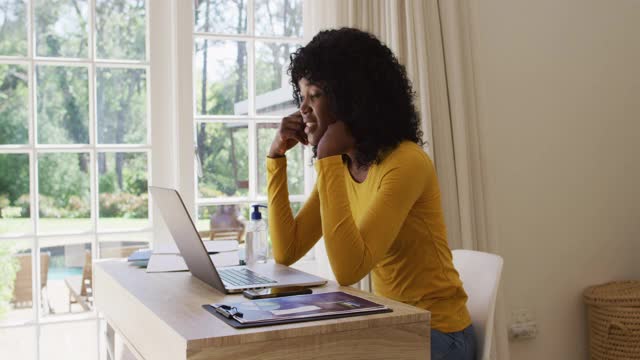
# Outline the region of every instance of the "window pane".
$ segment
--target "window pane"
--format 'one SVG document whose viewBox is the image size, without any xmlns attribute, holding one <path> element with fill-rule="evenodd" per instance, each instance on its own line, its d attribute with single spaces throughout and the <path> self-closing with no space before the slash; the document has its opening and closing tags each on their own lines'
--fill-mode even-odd
<svg viewBox="0 0 640 360">
<path fill-rule="evenodd" d="M 49 258 L 47 266 L 41 266 L 41 270 L 48 275 L 41 278 L 42 286 L 46 288 L 46 295 L 42 303 L 42 317 L 48 317 L 74 313 L 82 313 L 91 310 L 93 306 L 92 288 L 92 271 L 91 244 L 94 238 L 91 234 L 84 236 L 64 236 L 40 239 L 40 254 Z"/>
<path fill-rule="evenodd" d="M 0 240 L 0 325 L 22 324 L 34 320 L 32 285 L 32 253 L 31 248 L 33 244 L 33 239 L 23 239 L 19 240 Z M 0 349 L 5 349 L 1 345 Z"/>
<path fill-rule="evenodd" d="M 195 0 L 195 15 L 194 13 L 195 24 L 194 31 L 199 32 L 219 33 L 228 34 L 243 34 L 247 32 L 247 6 L 248 0 L 239 0 L 235 1 L 223 0 Z"/>
<path fill-rule="evenodd" d="M 39 201 L 39 231 L 43 233 L 50 232 L 56 233 L 85 231 L 91 229 L 90 212 L 90 182 L 89 169 L 90 165 L 89 154 L 83 153 L 65 153 L 53 154 L 47 153 L 39 155 L 38 168 L 38 180 L 40 196 Z"/>
<path fill-rule="evenodd" d="M 230 41 L 196 40 L 195 64 L 196 110 L 199 115 L 222 115 L 247 114 L 248 85 L 247 58 L 246 42 Z"/>
<path fill-rule="evenodd" d="M 258 124 L 258 193 L 265 196 L 267 192 L 266 165 L 266 157 L 279 126 L 276 122 L 272 124 Z M 287 174 L 289 194 L 294 195 L 303 194 L 304 190 L 304 170 L 303 166 L 304 162 L 303 148 L 301 145 L 297 145 L 286 153 L 287 160 Z"/>
<path fill-rule="evenodd" d="M 84 359 L 89 360 L 98 358 L 97 329 L 97 319 L 92 321 L 74 322 L 70 322 L 59 324 L 43 325 L 40 329 L 40 354 L 44 355 L 43 359 Z"/>
<path fill-rule="evenodd" d="M 146 21 L 145 0 L 96 0 L 96 41 L 97 57 L 103 59 L 122 59 L 145 60 L 145 43 Z"/>
<path fill-rule="evenodd" d="M 38 56 L 79 58 L 88 58 L 88 0 L 35 0 L 35 16 L 36 50 Z"/>
<path fill-rule="evenodd" d="M 143 228 L 149 225 L 148 216 L 147 163 L 147 153 L 127 153 L 120 152 L 116 153 L 98 153 L 99 187 L 99 230 L 115 230 Z"/>
<path fill-rule="evenodd" d="M 0 64 L 0 105 L 0 136 L 0 145 L 5 144 L 26 144 L 28 140 L 28 75 L 26 66 L 16 65 Z"/>
<path fill-rule="evenodd" d="M 274 36 L 303 37 L 302 12 L 302 0 L 255 0 L 255 17 L 256 21 L 255 28 L 256 35 L 261 36 Z"/>
<path fill-rule="evenodd" d="M 27 55 L 27 50 L 26 1 L 22 0 L 0 0 L 0 55 Z"/>
<path fill-rule="evenodd" d="M 38 142 L 42 144 L 89 144 L 88 93 L 88 69 L 83 67 L 37 66 L 37 112 Z"/>
<path fill-rule="evenodd" d="M 216 239 L 236 239 L 243 242 L 245 237 L 246 224 L 249 218 L 250 208 L 249 204 L 229 204 L 227 205 L 201 206 L 198 210 L 197 228 L 203 240 Z"/>
<path fill-rule="evenodd" d="M 18 327 L 16 328 L 6 328 L 4 329 L 0 328 L 0 349 L 2 349 L 2 354 L 4 359 L 34 359 L 36 352 L 36 327 Z"/>
<path fill-rule="evenodd" d="M 30 218 L 30 190 L 29 157 L 27 154 L 0 154 L 0 197 L 0 236 L 15 235 L 23 234 L 32 232 L 32 224 Z"/>
<path fill-rule="evenodd" d="M 287 115 L 297 110 L 297 106 L 293 100 L 293 91 L 289 81 L 287 70 L 290 62 L 288 57 L 300 46 L 291 44 L 278 43 L 256 42 L 256 113 L 263 115 Z"/>
<path fill-rule="evenodd" d="M 292 212 L 293 216 L 296 216 L 302 207 L 303 203 L 295 202 L 297 203 L 290 203 L 290 205 Z"/>
<path fill-rule="evenodd" d="M 121 69 L 97 68 L 97 104 L 98 138 L 99 143 L 108 144 L 146 144 L 147 132 L 146 126 L 147 124 L 146 73 L 145 69 Z"/>
<path fill-rule="evenodd" d="M 99 253 L 100 258 L 126 258 L 138 249 L 149 248 L 151 244 L 154 233 L 147 232 L 143 233 L 125 233 L 117 234 L 99 235 L 98 240 L 99 240 L 100 254 Z"/>
<path fill-rule="evenodd" d="M 240 196 L 247 195 L 248 191 L 248 131 L 246 123 L 199 123 L 197 125 L 198 154 L 202 162 L 203 176 L 198 182 L 199 197 L 203 198 Z"/>
<path fill-rule="evenodd" d="M 196 225 L 200 234 L 204 240 L 210 240 L 212 229 L 214 234 L 214 239 L 224 239 L 229 236 L 233 236 L 232 232 L 237 232 L 242 242 L 246 240 L 246 227 L 253 209 L 250 204 L 228 204 L 222 205 L 200 206 L 198 209 L 198 219 Z M 302 207 L 302 203 L 295 202 L 290 204 L 294 217 Z M 264 220 L 268 223 L 268 209 L 261 209 L 261 213 Z"/>
</svg>

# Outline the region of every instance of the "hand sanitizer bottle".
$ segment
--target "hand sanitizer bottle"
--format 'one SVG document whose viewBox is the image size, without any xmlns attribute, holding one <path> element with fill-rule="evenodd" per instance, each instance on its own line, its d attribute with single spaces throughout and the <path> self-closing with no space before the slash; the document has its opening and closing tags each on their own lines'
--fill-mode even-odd
<svg viewBox="0 0 640 360">
<path fill-rule="evenodd" d="M 253 210 L 251 214 L 251 219 L 247 226 L 246 234 L 245 257 L 246 264 L 249 265 L 256 263 L 266 263 L 270 256 L 267 228 L 267 224 L 262 218 L 259 208 L 261 207 L 266 208 L 266 206 L 257 204 L 252 204 Z"/>
</svg>

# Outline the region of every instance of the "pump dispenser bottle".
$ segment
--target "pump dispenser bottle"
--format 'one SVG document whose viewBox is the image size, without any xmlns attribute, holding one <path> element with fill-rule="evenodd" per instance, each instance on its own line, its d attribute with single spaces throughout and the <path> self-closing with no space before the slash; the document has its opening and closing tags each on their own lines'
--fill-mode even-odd
<svg viewBox="0 0 640 360">
<path fill-rule="evenodd" d="M 245 259 L 246 264 L 249 265 L 256 263 L 266 263 L 270 256 L 270 246 L 268 242 L 267 224 L 262 217 L 259 208 L 261 207 L 266 208 L 266 205 L 252 204 L 253 210 L 251 214 L 251 219 L 247 226 L 246 234 Z"/>
</svg>

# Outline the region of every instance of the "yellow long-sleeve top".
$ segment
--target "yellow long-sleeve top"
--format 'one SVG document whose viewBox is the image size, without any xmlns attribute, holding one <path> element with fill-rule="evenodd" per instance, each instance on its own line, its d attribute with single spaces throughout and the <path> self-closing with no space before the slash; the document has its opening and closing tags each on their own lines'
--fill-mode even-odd
<svg viewBox="0 0 640 360">
<path fill-rule="evenodd" d="M 466 305 L 467 296 L 463 289 L 459 276 L 452 263 L 452 255 L 447 243 L 446 228 L 441 206 L 440 192 L 434 167 L 428 155 L 415 143 L 403 142 L 379 163 L 370 167 L 366 179 L 360 184 L 352 178 L 341 156 L 326 157 L 315 162 L 318 178 L 311 195 L 294 219 L 288 198 L 286 167 L 286 158 L 267 158 L 269 213 L 269 228 L 275 261 L 288 266 L 301 258 L 323 235 L 329 260 L 337 281 L 343 285 L 354 284 L 371 271 L 374 293 L 428 310 L 432 313 L 432 328 L 445 332 L 461 331 L 472 323 Z"/>
</svg>

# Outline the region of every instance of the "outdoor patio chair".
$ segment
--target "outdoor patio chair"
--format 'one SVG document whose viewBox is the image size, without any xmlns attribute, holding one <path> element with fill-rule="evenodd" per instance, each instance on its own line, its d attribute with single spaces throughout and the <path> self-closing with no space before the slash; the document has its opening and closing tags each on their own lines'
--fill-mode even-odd
<svg viewBox="0 0 640 360">
<path fill-rule="evenodd" d="M 244 228 L 233 228 L 229 229 L 219 229 L 207 231 L 199 231 L 200 236 L 204 240 L 237 240 L 241 242 L 244 235 Z"/>
<path fill-rule="evenodd" d="M 91 310 L 93 301 L 92 284 L 92 262 L 91 253 L 89 250 L 85 250 L 85 260 L 82 275 L 66 277 L 64 280 L 69 292 L 69 312 L 72 312 L 72 305 L 78 303 L 85 312 Z"/>
<path fill-rule="evenodd" d="M 93 304 L 92 283 L 92 258 L 90 250 L 85 250 L 85 260 L 82 275 L 72 276 L 65 278 L 65 283 L 69 291 L 69 311 L 71 313 L 72 305 L 77 303 L 86 311 L 90 310 Z M 101 248 L 100 252 L 101 258 L 126 258 L 135 251 L 147 247 L 142 245 L 110 247 Z"/>
<path fill-rule="evenodd" d="M 32 306 L 33 302 L 32 285 L 32 259 L 31 252 L 27 254 L 16 254 L 15 256 L 18 260 L 20 268 L 16 274 L 13 297 L 11 301 L 16 308 L 23 308 Z M 47 252 L 41 252 L 40 255 L 41 291 L 42 296 L 41 301 L 44 306 L 45 311 L 49 312 L 51 308 L 45 290 L 47 285 L 49 264 L 50 254 Z"/>
<path fill-rule="evenodd" d="M 244 223 L 238 219 L 236 205 L 222 205 L 217 208 L 215 213 L 211 215 L 210 222 L 210 230 L 200 232 L 201 237 L 204 239 L 208 237 L 211 240 L 238 240 L 238 242 L 243 242 L 245 227 Z"/>
</svg>

